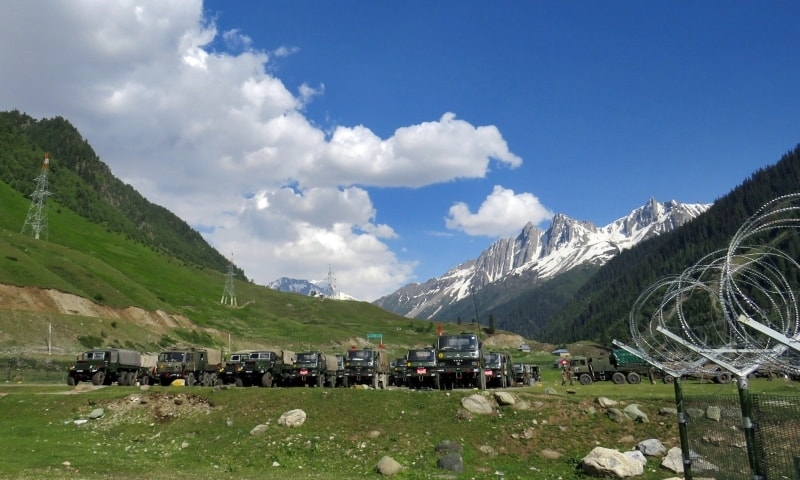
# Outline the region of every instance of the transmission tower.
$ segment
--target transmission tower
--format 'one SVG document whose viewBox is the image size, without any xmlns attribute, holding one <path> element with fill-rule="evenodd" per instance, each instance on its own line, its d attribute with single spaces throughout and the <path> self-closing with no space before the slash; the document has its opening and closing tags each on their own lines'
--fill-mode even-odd
<svg viewBox="0 0 800 480">
<path fill-rule="evenodd" d="M 329 263 L 329 269 L 327 281 L 328 281 L 328 297 L 334 298 L 336 295 L 336 280 L 331 267 Z"/>
<path fill-rule="evenodd" d="M 222 304 L 229 304 L 232 306 L 237 306 L 237 302 L 236 297 L 234 283 L 234 265 L 231 258 L 229 262 L 227 270 L 225 287 L 221 301 Z"/>
<path fill-rule="evenodd" d="M 49 170 L 49 154 L 46 153 L 44 159 L 40 175 L 35 178 L 37 185 L 35 191 L 31 194 L 32 200 L 21 233 L 24 234 L 28 231 L 33 235 L 35 239 L 39 239 L 42 233 L 47 237 L 47 197 L 51 195 L 47 186 L 47 177 Z"/>
</svg>

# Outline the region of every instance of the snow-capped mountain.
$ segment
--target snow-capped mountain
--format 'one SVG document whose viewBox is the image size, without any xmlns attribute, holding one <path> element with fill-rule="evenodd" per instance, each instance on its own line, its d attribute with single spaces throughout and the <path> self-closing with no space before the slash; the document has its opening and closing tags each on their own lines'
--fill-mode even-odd
<svg viewBox="0 0 800 480">
<path fill-rule="evenodd" d="M 524 275 L 539 282 L 547 280 L 580 265 L 602 265 L 621 252 L 647 239 L 675 229 L 706 211 L 711 204 L 685 204 L 674 201 L 661 203 L 651 198 L 645 205 L 606 226 L 598 228 L 590 222 L 574 220 L 562 214 L 555 214 L 548 229 L 543 230 L 528 223 L 516 238 L 507 238 L 496 241 L 476 259 L 469 260 L 451 269 L 441 277 L 407 285 L 397 291 L 372 302 L 385 309 L 408 317 L 431 319 L 443 307 L 456 302 L 487 285 L 514 275 Z"/>
<path fill-rule="evenodd" d="M 284 292 L 295 293 L 310 296 L 315 296 L 345 300 L 356 300 L 351 296 L 336 290 L 330 286 L 329 282 L 325 281 L 294 279 L 286 277 L 282 277 L 269 283 L 267 287 Z"/>
</svg>

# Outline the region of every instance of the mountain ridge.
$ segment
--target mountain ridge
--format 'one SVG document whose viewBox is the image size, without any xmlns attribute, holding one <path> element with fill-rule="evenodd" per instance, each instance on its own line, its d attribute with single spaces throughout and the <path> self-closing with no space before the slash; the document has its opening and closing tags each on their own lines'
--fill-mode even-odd
<svg viewBox="0 0 800 480">
<path fill-rule="evenodd" d="M 441 276 L 419 283 L 408 284 L 389 295 L 380 298 L 372 303 L 394 313 L 412 318 L 433 319 L 447 306 L 463 300 L 486 286 L 512 276 L 527 275 L 533 282 L 542 283 L 581 265 L 602 265 L 621 252 L 657 235 L 671 231 L 706 211 L 711 205 L 682 203 L 672 200 L 663 203 L 651 198 L 641 207 L 603 227 L 597 227 L 590 221 L 573 219 L 562 213 L 555 214 L 548 228 L 543 230 L 529 223 L 524 226 L 519 235 L 495 241 L 475 259 L 468 260 L 450 269 Z"/>
</svg>

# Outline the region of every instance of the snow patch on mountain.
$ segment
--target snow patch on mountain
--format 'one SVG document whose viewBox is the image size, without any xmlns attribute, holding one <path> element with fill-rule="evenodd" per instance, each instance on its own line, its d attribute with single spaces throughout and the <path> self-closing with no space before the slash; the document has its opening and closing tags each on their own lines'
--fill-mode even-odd
<svg viewBox="0 0 800 480">
<path fill-rule="evenodd" d="M 282 277 L 270 283 L 266 286 L 272 289 L 284 292 L 302 294 L 302 295 L 313 296 L 343 300 L 357 300 L 353 297 L 330 287 L 329 281 L 319 280 L 312 280 L 294 279 L 286 277 Z"/>
</svg>

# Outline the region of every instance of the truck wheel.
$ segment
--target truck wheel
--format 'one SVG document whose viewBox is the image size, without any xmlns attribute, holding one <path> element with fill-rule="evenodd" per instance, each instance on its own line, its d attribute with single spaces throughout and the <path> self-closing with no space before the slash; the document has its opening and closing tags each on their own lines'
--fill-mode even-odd
<svg viewBox="0 0 800 480">
<path fill-rule="evenodd" d="M 627 381 L 631 384 L 638 384 L 642 381 L 640 375 L 634 372 L 630 372 L 627 376 Z"/>
<path fill-rule="evenodd" d="M 434 389 L 437 390 L 441 390 L 441 381 L 439 376 L 437 374 L 433 379 Z"/>
<path fill-rule="evenodd" d="M 585 373 L 584 373 L 579 376 L 579 382 L 583 385 L 589 385 L 593 383 L 593 379 L 592 378 L 589 374 Z"/>
<path fill-rule="evenodd" d="M 675 378 L 671 375 L 667 374 L 663 376 L 663 383 L 668 384 L 670 384 L 674 383 Z"/>
<path fill-rule="evenodd" d="M 238 387 L 243 387 L 244 385 L 244 383 L 242 379 L 237 377 L 234 382 L 235 386 Z"/>
<path fill-rule="evenodd" d="M 271 372 L 267 372 L 265 373 L 264 373 L 261 379 L 261 385 L 264 387 L 269 388 L 273 386 L 273 377 Z"/>
<path fill-rule="evenodd" d="M 377 390 L 379 386 L 378 376 L 379 375 L 375 374 L 372 379 L 372 387 Z"/>
<path fill-rule="evenodd" d="M 149 375 L 145 374 L 146 375 L 142 375 L 142 376 L 139 380 L 140 385 L 149 385 L 150 383 L 150 379 Z"/>
<path fill-rule="evenodd" d="M 194 373 L 189 373 L 186 378 L 185 381 L 185 385 L 188 387 L 194 386 L 196 382 L 195 378 Z"/>
<path fill-rule="evenodd" d="M 325 380 L 324 375 L 320 374 L 317 377 L 316 386 L 320 388 L 324 387 Z"/>
<path fill-rule="evenodd" d="M 343 379 L 342 384 L 343 382 L 343 388 L 349 388 L 350 384 L 349 378 L 348 376 L 344 376 Z"/>
<path fill-rule="evenodd" d="M 620 385 L 618 384 L 623 384 L 626 382 L 626 378 L 624 374 L 620 372 L 615 372 L 612 376 L 612 382 L 615 384 Z"/>
<path fill-rule="evenodd" d="M 104 383 L 105 379 L 105 373 L 102 371 L 97 371 L 92 377 L 92 384 L 95 385 L 101 385 Z"/>
<path fill-rule="evenodd" d="M 714 382 L 716 383 L 723 384 L 727 384 L 731 382 L 731 375 L 726 372 L 724 372 L 719 374 L 714 378 Z"/>
<path fill-rule="evenodd" d="M 70 386 L 75 386 L 76 384 L 77 383 L 75 378 L 71 375 L 67 377 L 67 385 Z"/>
</svg>

